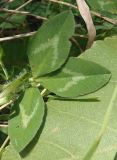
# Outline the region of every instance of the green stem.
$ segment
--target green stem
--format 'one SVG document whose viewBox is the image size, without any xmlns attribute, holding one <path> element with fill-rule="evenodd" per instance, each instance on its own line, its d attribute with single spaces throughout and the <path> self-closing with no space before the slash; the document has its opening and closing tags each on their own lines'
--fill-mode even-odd
<svg viewBox="0 0 117 160">
<path fill-rule="evenodd" d="M 7 71 L 3 63 L 2 62 L 1 60 L 0 64 L 6 78 L 7 81 L 9 78 L 8 72 Z"/>
<path fill-rule="evenodd" d="M 25 83 L 28 81 L 29 75 L 30 74 L 26 71 L 21 74 L 15 79 L 7 84 L 2 88 L 3 90 L 0 94 L 0 105 L 2 105 L 7 104 L 10 100 L 14 99 L 15 94 L 21 91 L 22 90 L 22 86 L 26 84 Z"/>
</svg>

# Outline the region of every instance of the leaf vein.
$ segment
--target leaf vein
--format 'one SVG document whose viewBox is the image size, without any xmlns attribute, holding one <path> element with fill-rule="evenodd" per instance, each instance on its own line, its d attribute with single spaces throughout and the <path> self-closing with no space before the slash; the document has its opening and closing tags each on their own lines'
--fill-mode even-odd
<svg viewBox="0 0 117 160">
<path fill-rule="evenodd" d="M 53 146 L 63 151 L 72 157 L 73 160 L 78 160 L 78 158 L 74 157 L 76 156 L 72 154 L 74 153 L 72 153 L 67 149 L 64 147 L 63 147 L 60 145 L 51 141 L 45 140 L 47 141 L 44 141 L 42 142 Z"/>
<path fill-rule="evenodd" d="M 52 109 L 53 107 L 53 111 L 58 112 L 62 114 L 62 113 L 73 117 L 76 118 L 84 120 L 93 124 L 95 124 L 99 126 L 100 128 L 102 125 L 102 124 L 97 122 L 97 121 L 89 119 L 84 116 L 77 116 L 71 113 L 66 112 L 62 111 L 60 111 L 56 110 L 53 106 Z M 112 128 L 108 126 L 107 129 L 109 130 L 113 133 L 117 134 L 117 130 Z"/>
</svg>

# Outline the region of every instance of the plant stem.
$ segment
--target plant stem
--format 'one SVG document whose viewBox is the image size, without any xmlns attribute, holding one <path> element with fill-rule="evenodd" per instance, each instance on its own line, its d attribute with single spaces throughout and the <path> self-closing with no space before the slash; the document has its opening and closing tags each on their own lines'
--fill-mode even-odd
<svg viewBox="0 0 117 160">
<path fill-rule="evenodd" d="M 9 126 L 6 124 L 0 124 L 0 128 L 1 127 L 7 128 Z"/>
<path fill-rule="evenodd" d="M 5 140 L 1 147 L 0 148 L 0 154 L 2 151 L 9 141 L 9 135 Z"/>
<path fill-rule="evenodd" d="M 3 12 L 15 14 L 17 14 L 21 15 L 19 14 L 24 15 L 28 15 L 34 17 L 35 17 L 35 18 L 40 20 L 40 19 L 44 20 L 48 20 L 46 19 L 48 18 L 40 16 L 33 14 L 32 14 L 29 12 L 16 10 L 12 10 L 4 8 L 0 8 L 0 12 Z"/>
<path fill-rule="evenodd" d="M 116 20 L 106 17 L 99 13 L 92 11 L 91 10 L 91 14 L 100 18 L 108 22 L 109 23 L 114 24 L 112 25 L 117 25 L 117 20 Z M 52 2 L 55 3 L 62 4 L 75 9 L 79 9 L 78 8 L 77 6 L 67 2 L 64 2 L 60 0 L 47 0 Z"/>
<path fill-rule="evenodd" d="M 41 93 L 42 97 L 44 95 L 47 90 L 48 89 L 43 89 Z"/>
<path fill-rule="evenodd" d="M 6 78 L 7 81 L 9 78 L 8 72 L 7 71 L 3 63 L 2 62 L 1 60 L 0 63 L 0 64 Z"/>
<path fill-rule="evenodd" d="M 9 102 L 5 104 L 0 107 L 0 111 L 7 107 L 14 102 L 12 101 L 14 100 L 10 100 Z"/>
<path fill-rule="evenodd" d="M 29 0 L 27 1 L 22 5 L 15 10 L 17 11 L 25 7 L 34 0 Z"/>
<path fill-rule="evenodd" d="M 37 32 L 28 32 L 30 33 L 25 33 L 12 36 L 11 36 L 0 38 L 0 42 L 5 41 L 16 39 L 21 38 L 32 36 Z"/>
</svg>

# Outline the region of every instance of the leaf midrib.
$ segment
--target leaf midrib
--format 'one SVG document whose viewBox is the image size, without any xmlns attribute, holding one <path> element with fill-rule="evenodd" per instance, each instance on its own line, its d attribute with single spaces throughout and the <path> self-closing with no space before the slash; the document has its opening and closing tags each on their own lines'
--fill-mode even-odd
<svg viewBox="0 0 117 160">
<path fill-rule="evenodd" d="M 53 79 L 51 80 L 58 79 L 64 79 L 68 78 L 68 79 L 76 77 L 83 77 L 81 78 L 85 77 L 85 80 L 87 78 L 100 76 L 101 78 L 101 76 L 110 75 L 110 73 L 105 73 L 107 74 L 102 74 L 88 75 L 83 75 L 79 76 L 81 75 L 72 76 L 68 75 L 70 76 L 66 75 L 68 76 L 63 76 L 59 77 L 55 75 L 54 76 L 46 77 L 41 77 L 39 78 L 43 80 L 44 78 L 44 80 L 49 79 Z M 115 83 L 115 81 L 110 81 L 113 82 Z"/>
</svg>

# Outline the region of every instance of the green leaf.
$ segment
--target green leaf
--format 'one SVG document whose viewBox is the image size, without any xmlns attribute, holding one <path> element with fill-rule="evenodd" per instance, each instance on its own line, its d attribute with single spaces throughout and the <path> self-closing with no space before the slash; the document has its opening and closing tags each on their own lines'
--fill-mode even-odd
<svg viewBox="0 0 117 160">
<path fill-rule="evenodd" d="M 49 102 L 47 106 L 48 108 L 48 114 L 45 126 L 43 131 L 39 140 L 35 139 L 36 143 L 35 145 L 34 141 L 28 148 L 25 152 L 26 157 L 20 159 L 25 160 L 31 160 L 33 159 L 38 160 L 50 160 L 54 159 L 59 160 L 82 160 L 85 155 L 93 142 L 99 131 L 102 125 L 104 115 L 106 111 L 112 97 L 113 91 L 115 86 L 111 85 L 106 85 L 108 86 L 91 95 L 89 99 L 88 98 L 76 99 L 67 101 L 63 101 L 55 100 Z M 117 106 L 116 108 L 117 101 L 116 97 L 114 104 L 114 109 L 112 114 L 111 121 L 100 145 L 92 160 L 113 160 L 117 149 L 117 127 L 116 122 Z M 10 148 L 4 152 L 2 160 L 12 160 L 16 155 L 14 150 Z M 92 95 L 99 98 L 96 100 L 91 100 Z M 34 142 L 34 148 L 31 150 Z M 19 157 L 18 153 L 16 157 Z M 9 154 L 12 152 L 12 155 Z"/>
<path fill-rule="evenodd" d="M 5 29 L 9 29 L 16 28 L 22 25 L 23 25 L 24 21 L 25 21 L 26 17 L 25 15 L 20 15 L 19 17 L 19 14 L 14 14 L 16 15 L 12 14 L 9 16 L 9 14 L 2 12 L 0 12 L 0 18 L 2 21 L 2 23 L 0 23 L 0 28 Z M 5 4 L 2 6 L 2 7 L 13 10 L 14 9 L 18 8 L 19 7 L 24 3 L 26 2 L 24 0 L 10 1 L 10 3 L 6 2 L 3 0 L 3 2 L 0 2 L 1 3 Z M 8 21 L 9 22 L 5 22 L 4 19 L 7 19 Z M 6 18 L 7 17 L 9 18 Z"/>
<path fill-rule="evenodd" d="M 115 36 L 111 38 L 107 38 L 103 41 L 99 40 L 101 41 L 94 42 L 93 47 L 85 52 L 85 53 L 80 56 L 80 58 L 83 58 L 85 60 L 89 60 L 97 63 L 104 66 L 104 67 L 109 69 L 110 70 L 112 74 L 111 81 L 115 82 L 116 84 L 117 78 L 117 52 L 116 54 L 117 48 L 117 36 Z"/>
<path fill-rule="evenodd" d="M 0 24 L 0 28 L 2 28 L 2 29 L 12 29 L 12 28 L 16 28 L 24 24 L 23 24 L 26 18 L 26 16 L 25 15 L 21 15 L 19 16 L 19 14 L 13 15 L 9 19 L 10 22 L 4 22 Z M 11 22 L 11 23 L 10 23 Z"/>
<path fill-rule="evenodd" d="M 9 146 L 3 154 L 2 160 L 11 160 L 15 159 L 20 160 L 33 160 L 31 159 L 39 160 L 37 159 L 44 160 L 54 160 L 52 159 L 61 160 L 82 160 L 94 142 L 102 127 L 104 116 L 111 101 L 112 101 L 114 92 L 117 85 L 117 53 L 116 55 L 117 47 L 117 37 L 109 38 L 102 41 L 97 41 L 91 49 L 87 50 L 85 54 L 81 56 L 81 58 L 91 60 L 98 63 L 103 66 L 108 68 L 112 73 L 112 78 L 107 86 L 90 95 L 84 96 L 80 99 L 70 99 L 66 101 L 62 100 L 52 100 L 47 103 L 48 115 L 46 121 L 45 126 L 40 138 L 38 140 L 38 135 L 35 139 L 30 145 L 26 151 L 25 149 L 24 157 L 22 158 L 14 151 L 11 145 Z M 109 124 L 105 133 L 102 138 L 100 143 L 91 160 L 114 160 L 117 149 L 117 94 L 113 101 L 113 107 Z M 29 152 L 30 148 L 32 150 Z"/>
<path fill-rule="evenodd" d="M 90 5 L 93 10 L 100 11 L 105 11 L 113 13 L 117 13 L 117 1 L 113 0 L 99 0 L 93 1 L 95 0 L 87 0 L 88 4 Z"/>
<path fill-rule="evenodd" d="M 23 98 L 22 99 L 20 103 L 18 102 L 14 105 L 13 110 L 16 110 L 15 114 L 11 115 L 11 119 L 9 121 L 9 126 L 8 133 L 10 137 L 11 142 L 16 150 L 19 152 L 23 150 L 33 138 L 37 132 L 41 125 L 43 120 L 44 110 L 44 102 L 40 93 L 38 89 L 36 88 L 30 88 L 26 90 Z"/>
<path fill-rule="evenodd" d="M 37 33 L 31 41 L 29 45 L 28 52 L 29 59 L 33 75 L 35 77 L 41 76 L 56 70 L 61 67 L 66 60 L 68 56 L 71 44 L 70 46 L 69 38 L 73 35 L 75 26 L 74 23 L 74 18 L 72 13 L 67 11 L 60 14 L 51 19 L 41 27 Z"/>
<path fill-rule="evenodd" d="M 52 92 L 53 92 L 60 96 L 65 97 L 75 97 L 93 92 L 105 85 L 109 80 L 111 75 L 109 70 L 106 69 L 95 63 L 90 61 L 84 60 L 77 58 L 72 58 L 74 57 L 70 58 L 66 64 L 60 72 L 54 74 L 54 75 L 42 77 L 39 79 L 41 84 L 46 88 Z"/>
<path fill-rule="evenodd" d="M 15 97 L 15 94 L 22 90 L 22 85 L 25 84 L 25 83 L 28 78 L 28 72 L 24 69 L 19 75 L 17 78 L 10 82 L 4 85 L 3 84 L 2 91 L 0 93 L 0 105 L 4 105 L 4 104 L 9 102 L 9 101 Z"/>
</svg>

